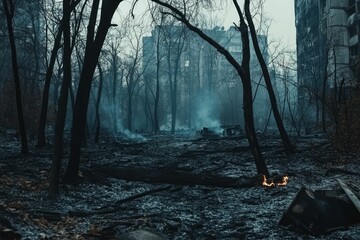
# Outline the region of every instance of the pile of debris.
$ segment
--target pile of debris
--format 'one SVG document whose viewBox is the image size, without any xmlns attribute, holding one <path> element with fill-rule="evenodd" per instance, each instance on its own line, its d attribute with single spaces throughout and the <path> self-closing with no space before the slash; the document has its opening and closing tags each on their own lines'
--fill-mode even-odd
<svg viewBox="0 0 360 240">
<path fill-rule="evenodd" d="M 300 230 L 316 236 L 326 234 L 336 230 L 346 229 L 348 227 L 355 224 L 360 223 L 360 201 L 354 193 L 350 189 L 348 185 L 344 183 L 341 179 L 337 179 L 341 189 L 333 190 L 321 190 L 313 191 L 302 187 L 279 222 L 280 225 L 287 226 L 296 230 Z"/>
<path fill-rule="evenodd" d="M 222 125 L 218 127 L 213 127 L 211 128 L 207 127 L 203 127 L 202 129 L 197 131 L 197 134 L 205 138 L 210 139 L 217 139 L 223 137 L 239 137 L 244 135 L 243 132 L 243 131 L 240 125 Z"/>
</svg>

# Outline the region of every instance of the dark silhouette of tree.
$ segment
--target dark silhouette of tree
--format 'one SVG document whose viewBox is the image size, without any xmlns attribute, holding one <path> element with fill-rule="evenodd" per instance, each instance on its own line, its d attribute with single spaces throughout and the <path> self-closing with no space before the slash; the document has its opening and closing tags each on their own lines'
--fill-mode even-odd
<svg viewBox="0 0 360 240">
<path fill-rule="evenodd" d="M 94 140 L 96 144 L 97 143 L 99 142 L 100 129 L 101 127 L 100 116 L 100 104 L 102 93 L 104 77 L 103 76 L 103 70 L 100 63 L 98 63 L 99 77 L 99 83 L 97 96 L 96 103 L 96 121 L 95 132 L 95 136 Z"/>
<path fill-rule="evenodd" d="M 267 65 L 263 56 L 260 49 L 257 37 L 256 29 L 255 28 L 250 10 L 250 0 L 245 0 L 244 9 L 246 19 L 248 23 L 252 41 L 256 55 L 262 70 L 265 82 L 269 96 L 270 100 L 271 106 L 274 116 L 284 147 L 285 152 L 288 154 L 294 153 L 294 147 L 291 142 L 285 129 L 278 109 L 276 97 L 273 89 L 270 76 Z M 242 14 L 241 10 L 236 0 L 232 0 L 237 10 L 238 14 L 241 18 Z"/>
<path fill-rule="evenodd" d="M 44 147 L 46 143 L 45 137 L 45 133 L 47 114 L 48 109 L 49 93 L 51 80 L 54 70 L 56 60 L 58 51 L 60 49 L 61 45 L 61 38 L 63 30 L 63 20 L 61 20 L 55 37 L 54 42 L 53 48 L 51 52 L 49 64 L 46 71 L 45 78 L 45 82 L 43 92 L 42 102 L 41 109 L 39 124 L 37 136 L 37 147 Z M 77 0 L 73 2 L 72 1 L 70 8 L 71 11 L 79 4 L 81 0 Z M 86 0 L 83 6 L 85 6 L 87 1 L 88 0 Z M 74 40 L 71 42 L 75 42 Z"/>
<path fill-rule="evenodd" d="M 118 6 L 123 0 L 103 0 L 101 8 L 99 11 L 99 0 L 94 0 L 92 6 L 87 31 L 87 36 L 84 61 L 77 91 L 75 106 L 73 115 L 73 119 L 71 135 L 69 164 L 68 164 L 65 175 L 65 180 L 71 182 L 76 181 L 78 177 L 79 166 L 80 160 L 81 144 L 84 137 L 84 132 L 86 121 L 91 85 L 94 73 L 102 47 L 104 43 L 108 30 L 112 26 L 111 21 L 114 14 Z M 100 12 L 100 18 L 96 33 L 95 28 L 97 21 L 98 12 Z"/>
<path fill-rule="evenodd" d="M 46 72 L 45 79 L 45 83 L 44 85 L 41 109 L 39 125 L 37 137 L 37 147 L 43 147 L 46 145 L 45 134 L 46 122 L 48 106 L 49 94 L 51 79 L 54 69 L 57 53 L 60 48 L 63 24 L 61 23 L 60 22 L 59 28 L 54 41 L 54 45 L 51 53 L 49 65 Z"/>
<path fill-rule="evenodd" d="M 223 47 L 207 35 L 197 27 L 190 23 L 186 15 L 177 8 L 165 2 L 158 0 L 152 0 L 152 2 L 156 3 L 170 10 L 169 14 L 186 25 L 189 29 L 199 35 L 204 40 L 217 49 L 218 52 L 222 54 L 235 69 L 240 77 L 243 87 L 243 102 L 245 126 L 245 130 L 258 173 L 269 176 L 268 170 L 262 155 L 258 140 L 256 135 L 253 116 L 252 95 L 252 91 L 250 73 L 250 53 L 248 29 L 242 14 L 240 16 L 240 25 L 238 28 L 241 33 L 243 48 L 242 64 L 240 65 L 232 55 Z"/>
<path fill-rule="evenodd" d="M 126 72 L 125 75 L 126 90 L 127 96 L 127 127 L 129 131 L 133 131 L 133 125 L 132 127 L 133 120 L 134 96 L 139 85 L 142 75 L 143 77 L 143 72 L 146 68 L 146 66 L 141 70 L 140 66 L 141 58 L 141 52 L 142 48 L 141 43 L 141 39 L 143 31 L 143 28 L 134 27 L 134 37 L 128 36 L 130 48 L 132 52 L 128 57 L 128 59 L 125 63 Z"/>
<path fill-rule="evenodd" d="M 107 87 L 108 93 L 107 92 L 108 99 L 108 103 L 110 107 L 111 111 L 112 126 L 111 128 L 115 133 L 118 131 L 117 126 L 118 122 L 117 113 L 121 111 L 121 108 L 118 102 L 118 96 L 122 94 L 121 89 L 122 91 L 122 85 L 121 83 L 123 78 L 124 72 L 124 68 L 121 67 L 121 60 L 119 56 L 122 39 L 124 38 L 124 32 L 116 29 L 112 31 L 108 41 L 106 41 L 106 48 L 104 51 L 105 58 L 107 59 L 109 65 L 109 69 L 108 69 L 110 77 L 109 81 L 109 86 Z"/>
<path fill-rule="evenodd" d="M 178 104 L 182 101 L 179 101 L 179 77 L 181 69 L 180 62 L 181 64 L 181 58 L 185 52 L 186 48 L 187 29 L 183 26 L 177 26 L 172 22 L 163 26 L 159 26 L 159 33 L 157 34 L 162 34 L 165 44 L 166 55 L 165 55 L 167 67 L 167 71 L 170 90 L 171 114 L 171 133 L 174 134 L 176 129 L 176 124 L 178 108 Z"/>
<path fill-rule="evenodd" d="M 70 24 L 71 10 L 70 6 L 71 0 L 63 0 L 63 18 L 62 22 L 64 47 L 63 48 L 63 78 L 58 106 L 58 110 L 57 115 L 55 126 L 54 149 L 53 160 L 50 174 L 49 193 L 51 197 L 57 196 L 59 193 L 59 178 L 61 163 L 63 156 L 63 137 L 66 115 L 68 100 L 69 87 L 71 83 L 71 41 Z"/>
<path fill-rule="evenodd" d="M 155 82 L 154 111 L 153 116 L 154 114 L 153 121 L 153 126 L 155 133 L 159 133 L 160 129 L 159 118 L 159 112 L 160 92 L 160 68 L 162 56 L 160 54 L 160 38 L 161 36 L 160 31 L 157 36 L 156 43 L 156 53 L 157 51 L 156 58 L 156 72 L 155 74 L 156 78 Z M 163 14 L 161 14 L 160 21 L 160 26 L 163 24 L 164 18 Z M 154 20 L 154 15 L 153 18 Z"/>
<path fill-rule="evenodd" d="M 13 28 L 14 6 L 13 0 L 3 0 L 3 6 L 6 17 L 8 31 L 11 50 L 12 58 L 12 64 L 13 74 L 15 86 L 16 100 L 18 117 L 20 133 L 21 141 L 21 151 L 24 155 L 28 153 L 28 147 L 26 130 L 24 120 L 22 103 L 21 90 L 19 73 L 18 69 L 17 56 L 15 40 Z"/>
</svg>

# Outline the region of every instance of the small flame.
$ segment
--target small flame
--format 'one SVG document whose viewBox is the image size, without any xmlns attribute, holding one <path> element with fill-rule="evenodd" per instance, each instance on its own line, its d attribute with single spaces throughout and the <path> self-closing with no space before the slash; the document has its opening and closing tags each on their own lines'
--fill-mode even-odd
<svg viewBox="0 0 360 240">
<path fill-rule="evenodd" d="M 282 180 L 282 181 L 275 184 L 273 180 L 268 180 L 264 174 L 263 176 L 263 180 L 262 185 L 266 187 L 284 186 L 286 186 L 288 182 L 289 177 L 285 175 Z"/>
<path fill-rule="evenodd" d="M 275 184 L 272 179 L 271 182 L 268 182 L 268 181 L 265 175 L 263 175 L 263 180 L 262 185 L 266 187 L 275 187 Z"/>
<path fill-rule="evenodd" d="M 288 176 L 284 176 L 282 180 L 282 182 L 277 183 L 277 186 L 286 186 L 288 182 L 288 178 L 289 180 Z"/>
</svg>

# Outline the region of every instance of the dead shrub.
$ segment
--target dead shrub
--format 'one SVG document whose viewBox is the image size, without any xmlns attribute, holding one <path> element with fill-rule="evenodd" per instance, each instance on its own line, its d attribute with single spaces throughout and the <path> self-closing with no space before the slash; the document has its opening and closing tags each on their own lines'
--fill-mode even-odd
<svg viewBox="0 0 360 240">
<path fill-rule="evenodd" d="M 331 138 L 333 145 L 337 151 L 346 153 L 351 152 L 360 152 L 360 89 L 355 89 L 350 99 L 342 103 L 338 106 L 337 117 L 338 121 L 335 124 L 335 131 L 331 134 Z"/>
</svg>

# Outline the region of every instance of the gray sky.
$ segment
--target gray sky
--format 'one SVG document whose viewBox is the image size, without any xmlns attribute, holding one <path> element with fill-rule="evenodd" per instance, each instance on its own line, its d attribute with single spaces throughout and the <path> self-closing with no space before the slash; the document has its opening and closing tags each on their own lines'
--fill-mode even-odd
<svg viewBox="0 0 360 240">
<path fill-rule="evenodd" d="M 272 20 L 271 25 L 269 31 L 269 36 L 271 40 L 280 40 L 283 44 L 295 49 L 296 40 L 296 36 L 294 6 L 294 0 L 266 0 L 264 7 L 264 12 L 266 16 Z M 232 2 L 228 7 L 228 12 L 227 16 L 224 20 L 224 24 L 227 28 L 234 22 L 238 22 L 238 16 L 234 8 Z"/>
<path fill-rule="evenodd" d="M 265 15 L 272 20 L 269 32 L 269 40 L 281 41 L 283 47 L 289 46 L 291 49 L 295 49 L 296 37 L 295 27 L 294 10 L 294 0 L 266 0 L 265 2 L 264 9 Z M 223 25 L 227 28 L 233 24 L 233 22 L 238 22 L 238 16 L 231 0 L 221 2 L 226 4 L 223 11 L 224 12 L 220 14 L 221 18 L 217 20 L 224 22 L 219 22 L 219 25 Z M 135 16 L 143 13 L 147 6 L 146 1 L 139 1 L 137 6 L 135 10 Z M 131 4 L 132 0 L 127 0 L 120 4 L 120 9 L 127 13 Z M 239 0 L 240 6 L 242 6 L 242 2 L 243 1 Z"/>
</svg>

